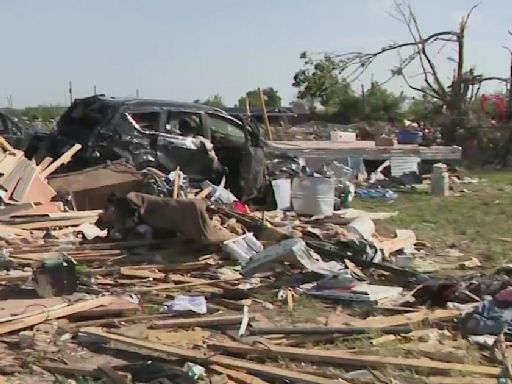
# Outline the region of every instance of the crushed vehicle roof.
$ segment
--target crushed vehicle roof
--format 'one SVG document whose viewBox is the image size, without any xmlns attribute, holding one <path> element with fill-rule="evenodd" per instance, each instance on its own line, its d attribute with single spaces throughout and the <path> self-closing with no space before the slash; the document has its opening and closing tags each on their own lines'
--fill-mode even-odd
<svg viewBox="0 0 512 384">
<path fill-rule="evenodd" d="M 228 115 L 224 110 L 197 103 L 181 102 L 169 100 L 136 98 L 124 97 L 107 97 L 104 95 L 98 95 L 74 100 L 78 101 L 90 99 L 96 99 L 103 102 L 115 105 L 131 106 L 136 107 L 152 107 L 173 108 L 199 112 L 214 112 Z"/>
</svg>

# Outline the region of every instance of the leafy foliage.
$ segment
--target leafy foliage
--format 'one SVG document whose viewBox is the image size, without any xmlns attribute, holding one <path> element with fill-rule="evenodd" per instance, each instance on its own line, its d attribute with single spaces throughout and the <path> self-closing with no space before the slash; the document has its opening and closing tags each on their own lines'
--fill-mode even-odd
<svg viewBox="0 0 512 384">
<path fill-rule="evenodd" d="M 26 107 L 18 112 L 29 121 L 36 121 L 49 122 L 58 118 L 64 112 L 67 107 L 58 105 L 41 105 L 34 107 Z"/>
<path fill-rule="evenodd" d="M 399 119 L 402 114 L 402 108 L 405 98 L 401 95 L 397 96 L 374 82 L 364 97 L 355 93 L 349 81 L 341 76 L 343 69 L 341 64 L 331 56 L 326 55 L 318 62 L 303 52 L 304 68 L 295 73 L 293 85 L 298 89 L 298 97 L 302 99 L 309 98 L 324 107 L 327 113 L 338 115 L 342 122 L 351 122 L 359 119 L 387 121 Z"/>
<path fill-rule="evenodd" d="M 376 121 L 397 121 L 403 117 L 402 107 L 406 97 L 402 95 L 397 96 L 374 81 L 365 96 L 365 101 L 364 116 L 367 120 Z"/>
<path fill-rule="evenodd" d="M 210 106 L 216 108 L 223 108 L 226 106 L 222 98 L 219 94 L 215 94 L 202 102 L 199 103 Z"/>
<path fill-rule="evenodd" d="M 407 111 L 407 119 L 415 121 L 421 121 L 428 122 L 432 124 L 438 121 L 442 114 L 443 105 L 439 101 L 432 98 L 425 94 L 424 94 L 419 98 L 415 98 L 409 105 Z"/>
<path fill-rule="evenodd" d="M 250 108 L 260 108 L 262 107 L 260 98 L 259 94 L 258 89 L 247 91 L 246 95 L 239 98 L 237 105 L 240 108 L 246 108 L 246 99 L 250 100 L 249 101 Z M 281 98 L 279 95 L 277 90 L 272 87 L 268 87 L 262 90 L 265 97 L 265 104 L 267 108 L 277 108 L 281 107 Z"/>
</svg>

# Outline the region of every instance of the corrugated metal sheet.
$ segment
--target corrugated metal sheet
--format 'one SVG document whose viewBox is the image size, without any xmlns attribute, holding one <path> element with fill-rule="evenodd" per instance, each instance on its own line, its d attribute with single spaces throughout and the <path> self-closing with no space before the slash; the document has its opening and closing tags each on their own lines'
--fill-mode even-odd
<svg viewBox="0 0 512 384">
<path fill-rule="evenodd" d="M 404 174 L 413 173 L 419 174 L 418 166 L 421 160 L 420 158 L 416 157 L 391 157 L 390 161 L 391 163 L 391 173 L 392 177 L 399 177 Z"/>
</svg>

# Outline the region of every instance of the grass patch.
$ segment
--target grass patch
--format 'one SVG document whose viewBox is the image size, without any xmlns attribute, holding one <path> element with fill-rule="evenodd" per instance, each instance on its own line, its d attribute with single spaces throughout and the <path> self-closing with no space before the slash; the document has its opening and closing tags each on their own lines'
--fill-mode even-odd
<svg viewBox="0 0 512 384">
<path fill-rule="evenodd" d="M 418 239 L 427 242 L 430 246 L 428 253 L 429 257 L 436 257 L 448 248 L 455 248 L 464 253 L 463 259 L 477 257 L 490 268 L 509 260 L 510 243 L 498 238 L 512 238 L 512 171 L 480 171 L 469 176 L 482 178 L 486 180 L 475 185 L 454 185 L 458 189 L 467 189 L 468 192 L 446 198 L 435 198 L 425 192 L 400 192 L 397 200 L 393 202 L 378 199 L 368 200 L 355 199 L 353 207 L 370 211 L 399 211 L 398 216 L 384 221 L 376 222 L 378 232 L 383 235 L 392 236 L 395 228 L 414 230 Z"/>
</svg>

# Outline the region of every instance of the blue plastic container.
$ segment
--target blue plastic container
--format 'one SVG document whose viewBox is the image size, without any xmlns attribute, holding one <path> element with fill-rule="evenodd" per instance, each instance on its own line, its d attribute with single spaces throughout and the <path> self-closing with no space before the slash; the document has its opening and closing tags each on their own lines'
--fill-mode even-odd
<svg viewBox="0 0 512 384">
<path fill-rule="evenodd" d="M 402 130 L 397 133 L 397 140 L 398 144 L 417 144 L 421 143 L 423 134 L 420 132 L 413 131 L 407 130 Z"/>
</svg>

